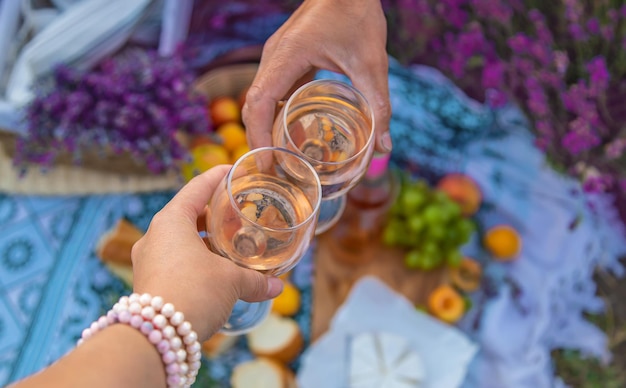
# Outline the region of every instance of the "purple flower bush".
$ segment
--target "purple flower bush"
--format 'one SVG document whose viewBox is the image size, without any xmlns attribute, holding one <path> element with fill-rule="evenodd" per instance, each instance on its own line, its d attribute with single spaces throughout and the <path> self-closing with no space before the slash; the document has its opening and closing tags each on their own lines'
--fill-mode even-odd
<svg viewBox="0 0 626 388">
<path fill-rule="evenodd" d="M 31 163 L 44 167 L 51 166 L 61 155 L 69 154 L 76 165 L 82 162 L 87 151 L 99 151 L 103 157 L 125 153 L 153 173 L 159 173 L 176 168 L 176 163 L 188 156 L 186 149 L 179 140 L 181 133 L 192 134 L 206 133 L 211 130 L 204 97 L 191 93 L 194 78 L 180 55 L 172 57 L 161 57 L 154 51 L 131 49 L 103 61 L 90 70 L 82 71 L 66 65 L 60 65 L 54 68 L 50 76 L 40 81 L 35 89 L 36 96 L 26 109 L 25 116 L 26 134 L 18 139 L 14 161 L 24 172 Z"/>
<path fill-rule="evenodd" d="M 420 63 L 436 67 L 452 79 L 470 96 L 495 108 L 511 102 L 520 106 L 529 118 L 536 136 L 536 145 L 543 150 L 554 167 L 581 180 L 587 191 L 614 193 L 626 221 L 626 65 L 626 6 L 622 1 L 612 0 L 384 0 L 389 22 L 389 52 L 404 64 Z"/>
</svg>

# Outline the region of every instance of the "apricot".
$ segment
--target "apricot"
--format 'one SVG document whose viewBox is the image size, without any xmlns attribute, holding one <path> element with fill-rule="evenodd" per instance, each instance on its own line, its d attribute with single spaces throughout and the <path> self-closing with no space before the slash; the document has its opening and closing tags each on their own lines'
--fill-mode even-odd
<svg viewBox="0 0 626 388">
<path fill-rule="evenodd" d="M 452 324 L 457 322 L 462 317 L 465 312 L 465 302 L 461 294 L 454 289 L 451 285 L 443 284 L 433 290 L 428 297 L 427 303 L 428 311 L 437 318 L 445 322 Z"/>
<path fill-rule="evenodd" d="M 522 248 L 522 240 L 520 234 L 512 227 L 508 225 L 497 225 L 488 229 L 483 236 L 483 246 L 493 255 L 496 260 L 503 261 L 509 261 L 517 258 Z"/>
<path fill-rule="evenodd" d="M 244 127 L 240 123 L 236 122 L 228 122 L 224 123 L 217 127 L 215 134 L 221 141 L 223 146 L 228 152 L 232 152 L 239 147 L 243 145 L 247 144 L 246 133 Z"/>
<path fill-rule="evenodd" d="M 190 180 L 195 176 L 211 168 L 221 164 L 230 164 L 230 155 L 222 145 L 207 143 L 206 144 L 202 144 L 195 147 L 190 151 L 192 160 L 182 166 L 182 174 L 186 181 Z"/>
<path fill-rule="evenodd" d="M 301 292 L 293 283 L 285 280 L 283 290 L 273 301 L 271 311 L 280 315 L 289 317 L 295 315 L 300 310 L 301 304 Z"/>
<path fill-rule="evenodd" d="M 222 96 L 212 99 L 209 103 L 208 110 L 213 126 L 216 128 L 225 123 L 230 122 L 241 122 L 241 110 L 238 102 L 236 98 L 228 96 Z"/>
<path fill-rule="evenodd" d="M 460 263 L 457 267 L 453 267 L 449 269 L 450 280 L 454 286 L 465 292 L 473 292 L 479 288 L 482 278 L 482 267 L 480 263 L 474 259 L 469 257 L 463 257 Z"/>
<path fill-rule="evenodd" d="M 471 216 L 477 212 L 482 202 L 482 192 L 476 182 L 470 177 L 461 173 L 449 173 L 439 180 L 436 186 L 437 189 L 447 194 L 454 202 L 458 203 L 464 216 Z"/>
</svg>

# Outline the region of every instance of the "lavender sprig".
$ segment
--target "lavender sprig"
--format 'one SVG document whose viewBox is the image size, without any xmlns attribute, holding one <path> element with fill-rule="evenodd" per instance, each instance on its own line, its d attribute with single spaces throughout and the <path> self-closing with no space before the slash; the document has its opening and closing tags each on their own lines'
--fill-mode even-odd
<svg viewBox="0 0 626 388">
<path fill-rule="evenodd" d="M 187 157 L 187 152 L 177 139 L 178 133 L 199 134 L 212 130 L 207 114 L 205 98 L 192 92 L 193 75 L 179 55 L 171 57 L 160 57 L 156 52 L 132 49 L 105 60 L 89 71 L 83 71 L 64 65 L 56 66 L 49 77 L 40 80 L 35 89 L 36 96 L 26 108 L 26 135 L 18 139 L 14 162 L 24 169 L 30 164 L 37 164 L 43 167 L 50 167 L 62 154 L 69 154 L 75 163 L 82 164 L 85 151 L 91 150 L 100 151 L 104 154 L 128 154 L 143 164 L 154 174 L 177 168 L 177 162 Z"/>
</svg>

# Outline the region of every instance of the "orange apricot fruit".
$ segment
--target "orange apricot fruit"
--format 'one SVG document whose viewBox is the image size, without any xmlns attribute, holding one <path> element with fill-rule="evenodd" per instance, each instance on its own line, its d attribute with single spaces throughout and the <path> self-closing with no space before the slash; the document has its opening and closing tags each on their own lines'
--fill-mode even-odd
<svg viewBox="0 0 626 388">
<path fill-rule="evenodd" d="M 244 127 L 240 123 L 236 122 L 228 122 L 223 124 L 218 127 L 215 132 L 216 136 L 221 140 L 223 146 L 228 152 L 232 152 L 239 147 L 247 144 L 246 134 Z"/>
<path fill-rule="evenodd" d="M 488 229 L 483 236 L 483 245 L 492 255 L 496 260 L 503 261 L 510 261 L 518 257 L 522 247 L 522 240 L 518 231 L 509 225 L 498 225 Z"/>
<path fill-rule="evenodd" d="M 182 166 L 182 174 L 185 180 L 189 181 L 195 176 L 216 166 L 222 164 L 230 164 L 230 157 L 225 148 L 217 144 L 206 143 L 194 147 L 190 152 L 192 160 Z"/>
<path fill-rule="evenodd" d="M 241 110 L 237 99 L 229 96 L 221 96 L 213 99 L 209 102 L 208 109 L 212 124 L 216 128 L 221 125 L 228 122 L 241 122 Z"/>
<path fill-rule="evenodd" d="M 452 284 L 464 292 L 473 292 L 479 288 L 482 278 L 482 265 L 476 260 L 469 257 L 463 257 L 460 264 L 458 266 L 449 268 L 449 274 Z"/>
<path fill-rule="evenodd" d="M 460 205 L 462 214 L 466 216 L 471 216 L 477 212 L 482 202 L 482 192 L 476 182 L 470 176 L 460 173 L 449 173 L 440 179 L 436 186 L 437 189 L 445 193 L 455 202 Z"/>
<path fill-rule="evenodd" d="M 442 284 L 436 288 L 429 294 L 427 302 L 428 311 L 437 318 L 445 322 L 452 324 L 457 322 L 462 317 L 465 312 L 465 302 L 461 294 L 448 284 Z"/>
</svg>

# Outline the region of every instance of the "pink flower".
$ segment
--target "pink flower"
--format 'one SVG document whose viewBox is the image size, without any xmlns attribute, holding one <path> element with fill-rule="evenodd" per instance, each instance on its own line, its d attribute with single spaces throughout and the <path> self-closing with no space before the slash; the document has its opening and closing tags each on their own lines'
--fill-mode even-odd
<svg viewBox="0 0 626 388">
<path fill-rule="evenodd" d="M 605 146 L 605 153 L 608 159 L 617 159 L 624 155 L 624 151 L 626 150 L 626 138 L 617 138 L 610 143 Z"/>
<path fill-rule="evenodd" d="M 554 64 L 559 74 L 564 75 L 566 72 L 569 65 L 569 58 L 566 52 L 559 50 L 557 50 L 553 52 L 553 54 Z"/>
</svg>

